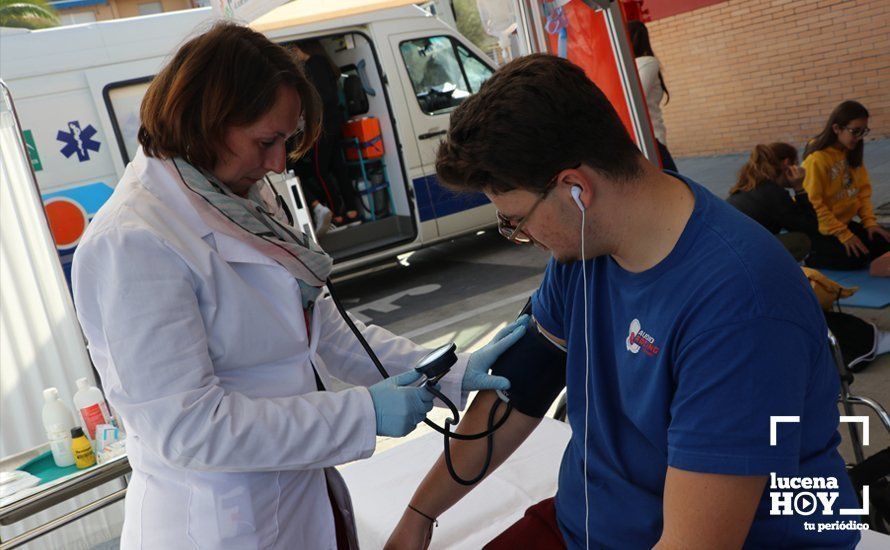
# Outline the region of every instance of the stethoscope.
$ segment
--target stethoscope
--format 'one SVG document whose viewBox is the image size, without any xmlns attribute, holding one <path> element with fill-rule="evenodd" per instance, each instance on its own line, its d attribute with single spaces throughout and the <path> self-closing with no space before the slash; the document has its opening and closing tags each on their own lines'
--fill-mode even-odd
<svg viewBox="0 0 890 550">
<path fill-rule="evenodd" d="M 499 399 L 495 401 L 490 411 L 486 430 L 475 434 L 459 434 L 450 430 L 461 421 L 458 407 L 436 387 L 439 380 L 446 375 L 457 361 L 456 344 L 452 342 L 434 350 L 422 358 L 413 368 L 422 376 L 414 385 L 423 387 L 440 400 L 449 408 L 451 416 L 445 419 L 443 428 L 427 418 L 423 420 L 426 425 L 444 436 L 444 460 L 449 473 L 456 483 L 467 486 L 474 485 L 484 478 L 490 466 L 493 450 L 493 433 L 505 424 L 513 408 L 505 392 L 497 391 Z M 487 437 L 486 456 L 480 472 L 474 477 L 469 479 L 462 478 L 453 468 L 450 445 L 450 439 L 465 440 L 475 440 Z M 385 379 L 390 376 L 373 350 L 347 313 L 340 300 L 329 277 L 325 282 L 332 300 L 340 315 L 361 345 L 381 375 Z M 286 217 L 289 225 L 294 226 L 294 218 L 283 198 L 266 176 L 267 182 L 275 195 L 277 204 Z M 495 422 L 497 412 L 503 403 L 506 407 L 503 416 Z"/>
</svg>

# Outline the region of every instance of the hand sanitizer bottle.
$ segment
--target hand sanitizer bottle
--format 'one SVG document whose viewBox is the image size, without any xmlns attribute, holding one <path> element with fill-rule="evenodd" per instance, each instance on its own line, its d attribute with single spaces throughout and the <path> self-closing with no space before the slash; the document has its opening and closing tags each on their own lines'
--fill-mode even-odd
<svg viewBox="0 0 890 550">
<path fill-rule="evenodd" d="M 71 439 L 70 430 L 74 425 L 73 418 L 69 409 L 61 400 L 55 386 L 44 390 L 44 405 L 42 413 L 42 419 L 55 463 L 59 468 L 74 465 L 74 459 L 71 448 Z"/>
</svg>

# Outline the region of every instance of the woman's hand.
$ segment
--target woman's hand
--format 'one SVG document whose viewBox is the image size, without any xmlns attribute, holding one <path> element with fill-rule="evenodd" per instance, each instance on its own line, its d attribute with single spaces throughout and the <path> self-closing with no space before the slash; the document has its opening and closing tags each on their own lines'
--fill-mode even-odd
<svg viewBox="0 0 890 550">
<path fill-rule="evenodd" d="M 801 192 L 803 189 L 803 182 L 805 178 L 805 170 L 801 167 L 797 165 L 789 165 L 784 168 L 785 182 L 786 182 L 785 187 L 793 189 L 796 192 Z"/>
<path fill-rule="evenodd" d="M 849 258 L 853 256 L 858 257 L 868 254 L 868 249 L 860 239 L 855 234 L 850 239 L 842 243 L 846 250 L 846 253 Z"/>
<path fill-rule="evenodd" d="M 376 416 L 376 433 L 381 436 L 400 437 L 406 435 L 415 429 L 418 423 L 422 421 L 433 406 L 433 395 L 423 386 L 418 387 L 413 385 L 422 375 L 413 369 L 396 376 L 385 379 L 373 385 L 368 388 Z"/>
<path fill-rule="evenodd" d="M 433 529 L 433 522 L 410 509 L 406 509 L 401 519 L 385 544 L 384 550 L 424 550 L 428 548 L 431 541 Z"/>
<path fill-rule="evenodd" d="M 866 229 L 868 236 L 871 241 L 874 241 L 876 237 L 882 238 L 886 242 L 890 242 L 890 233 L 882 227 L 878 225 L 872 226 Z"/>
<path fill-rule="evenodd" d="M 508 349 L 525 334 L 530 317 L 526 314 L 520 317 L 515 321 L 499 331 L 491 341 L 480 349 L 472 353 L 469 359 L 462 382 L 462 392 L 481 390 L 509 390 L 510 383 L 506 378 L 489 374 L 489 370 L 501 354 Z"/>
</svg>

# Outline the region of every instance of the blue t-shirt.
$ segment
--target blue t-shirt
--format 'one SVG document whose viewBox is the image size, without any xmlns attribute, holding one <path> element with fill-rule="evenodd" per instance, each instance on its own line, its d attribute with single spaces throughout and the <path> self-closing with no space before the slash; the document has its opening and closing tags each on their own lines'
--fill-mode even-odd
<svg viewBox="0 0 890 550">
<path fill-rule="evenodd" d="M 799 267 L 771 234 L 699 185 L 684 179 L 695 195 L 695 208 L 676 246 L 660 264 L 639 274 L 625 271 L 608 255 L 586 261 L 590 360 L 587 488 L 589 496 L 589 532 L 591 548 L 650 548 L 660 539 L 663 525 L 663 491 L 667 466 L 694 472 L 741 475 L 775 475 L 779 477 L 835 478 L 840 494 L 829 516 L 820 509 L 814 514 L 771 515 L 770 480 L 767 484 L 746 542 L 748 548 L 854 546 L 859 537 L 858 530 L 809 531 L 804 524 L 859 520 L 860 516 L 839 515 L 839 510 L 860 508 L 837 449 L 839 377 L 828 350 L 826 324 L 817 301 Z M 562 264 L 551 261 L 533 301 L 533 315 L 545 329 L 568 342 L 567 373 L 567 411 L 573 434 L 562 460 L 556 504 L 558 524 L 570 548 L 585 546 L 585 497 L 584 493 L 585 337 L 582 261 Z M 778 423 L 776 446 L 770 446 L 770 416 L 800 416 L 800 423 Z"/>
</svg>

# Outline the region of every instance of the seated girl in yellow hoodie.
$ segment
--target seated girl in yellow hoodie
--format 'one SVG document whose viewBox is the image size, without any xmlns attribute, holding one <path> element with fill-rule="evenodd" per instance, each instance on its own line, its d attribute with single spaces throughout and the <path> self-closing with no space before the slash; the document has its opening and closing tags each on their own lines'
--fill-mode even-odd
<svg viewBox="0 0 890 550">
<path fill-rule="evenodd" d="M 803 185 L 818 217 L 819 233 L 812 241 L 812 251 L 806 262 L 808 266 L 835 269 L 859 269 L 867 266 L 871 260 L 890 252 L 890 233 L 878 224 L 871 201 L 872 189 L 867 170 L 863 164 L 864 138 L 868 133 L 868 110 L 856 101 L 844 101 L 833 110 L 823 131 L 808 143 L 802 165 L 806 173 Z M 858 216 L 859 222 L 853 221 Z"/>
</svg>

